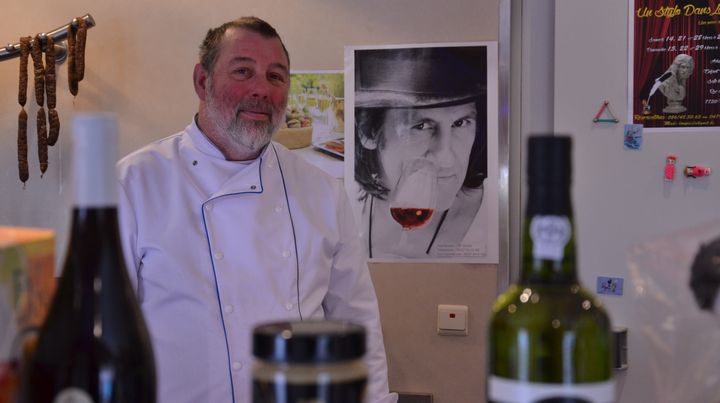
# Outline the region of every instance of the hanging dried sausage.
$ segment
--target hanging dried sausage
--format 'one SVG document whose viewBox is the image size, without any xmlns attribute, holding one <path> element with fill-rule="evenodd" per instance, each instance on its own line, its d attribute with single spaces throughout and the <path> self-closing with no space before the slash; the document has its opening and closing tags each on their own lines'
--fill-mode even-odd
<svg viewBox="0 0 720 403">
<path fill-rule="evenodd" d="M 73 23 L 70 23 L 68 28 L 67 41 L 67 57 L 68 79 L 69 89 L 72 95 L 76 96 L 78 92 L 78 85 L 76 61 L 76 35 L 77 29 Z"/>
<path fill-rule="evenodd" d="M 18 160 L 19 178 L 23 184 L 29 179 L 28 154 L 27 133 L 27 121 L 28 117 L 26 112 L 23 107 L 19 113 L 18 134 L 17 142 L 18 154 Z"/>
<path fill-rule="evenodd" d="M 28 58 L 30 50 L 30 39 L 29 35 L 28 37 L 20 37 L 20 59 L 19 84 L 18 101 L 21 106 L 25 106 L 27 98 L 28 74 Z"/>
<path fill-rule="evenodd" d="M 44 50 L 45 52 L 45 86 L 47 101 L 47 107 L 53 110 L 56 106 L 56 83 L 55 60 L 55 53 L 54 40 L 51 36 L 47 36 Z"/>
<path fill-rule="evenodd" d="M 60 124 L 58 113 L 55 109 L 49 109 L 48 111 L 49 129 L 47 141 L 47 146 L 54 146 L 59 138 Z"/>
<path fill-rule="evenodd" d="M 37 126 L 37 136 L 38 154 L 40 166 L 41 176 L 45 173 L 48 167 L 48 151 L 46 115 L 45 111 L 42 106 L 38 111 L 36 120 Z"/>
<path fill-rule="evenodd" d="M 82 81 L 84 77 L 85 65 L 85 52 L 87 32 L 87 26 L 86 22 L 82 17 L 78 17 L 78 24 L 76 40 L 76 47 L 75 51 L 76 57 L 76 62 L 77 80 L 78 82 Z"/>
<path fill-rule="evenodd" d="M 47 138 L 47 146 L 54 146 L 59 138 L 59 131 L 60 125 L 58 113 L 55 109 L 56 105 L 56 80 L 54 39 L 48 35 L 45 47 L 45 59 L 46 63 L 45 68 L 45 81 L 48 111 L 49 130 Z"/>
<path fill-rule="evenodd" d="M 40 36 L 36 35 L 32 40 L 30 52 L 33 60 L 34 68 L 35 98 L 39 106 L 44 106 L 44 94 L 45 90 L 44 85 L 44 67 L 42 57 L 42 46 Z"/>
</svg>

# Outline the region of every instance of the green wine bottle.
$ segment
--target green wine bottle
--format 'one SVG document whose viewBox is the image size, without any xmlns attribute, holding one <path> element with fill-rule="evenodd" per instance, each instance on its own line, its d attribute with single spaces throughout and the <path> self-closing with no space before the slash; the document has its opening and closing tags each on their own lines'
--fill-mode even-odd
<svg viewBox="0 0 720 403">
<path fill-rule="evenodd" d="M 528 143 L 529 154 L 527 167 L 528 195 L 523 233 L 522 269 L 519 280 L 497 299 L 494 305 L 488 334 L 487 401 L 492 402 L 514 403 L 519 402 L 611 402 L 615 400 L 612 361 L 612 337 L 610 320 L 599 299 L 579 284 L 576 266 L 576 253 L 570 186 L 571 180 L 571 138 L 564 136 L 531 136 Z"/>
</svg>

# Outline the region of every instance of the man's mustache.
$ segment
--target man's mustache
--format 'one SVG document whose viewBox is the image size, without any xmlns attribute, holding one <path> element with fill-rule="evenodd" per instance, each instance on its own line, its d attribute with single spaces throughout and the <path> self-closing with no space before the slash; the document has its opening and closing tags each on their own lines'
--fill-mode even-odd
<svg viewBox="0 0 720 403">
<path fill-rule="evenodd" d="M 236 117 L 242 110 L 250 110 L 254 112 L 266 113 L 272 116 L 275 111 L 275 109 L 272 104 L 268 101 L 257 99 L 251 99 L 247 100 L 241 101 L 236 105 Z"/>
</svg>

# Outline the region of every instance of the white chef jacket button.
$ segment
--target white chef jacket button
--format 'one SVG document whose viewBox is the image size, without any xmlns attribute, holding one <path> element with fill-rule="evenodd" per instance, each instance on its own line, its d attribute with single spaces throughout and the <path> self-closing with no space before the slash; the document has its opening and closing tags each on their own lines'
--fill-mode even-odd
<svg viewBox="0 0 720 403">
<path fill-rule="evenodd" d="M 234 309 L 233 306 L 234 305 L 225 305 L 224 310 L 225 313 L 232 313 Z"/>
<path fill-rule="evenodd" d="M 285 309 L 289 311 L 293 309 L 293 304 L 289 302 L 285 304 Z"/>
<path fill-rule="evenodd" d="M 282 211 L 282 207 L 280 206 L 276 206 L 274 210 L 276 211 L 274 212 L 278 212 L 278 213 Z"/>
<path fill-rule="evenodd" d="M 216 252 L 214 255 L 214 257 L 218 260 L 222 260 L 224 256 L 222 252 Z"/>
<path fill-rule="evenodd" d="M 240 370 L 242 367 L 243 366 L 241 362 L 238 362 L 236 361 L 232 363 L 232 366 L 233 370 Z"/>
<path fill-rule="evenodd" d="M 272 162 L 268 162 L 267 166 L 270 168 L 274 168 L 274 164 Z"/>
<path fill-rule="evenodd" d="M 282 253 L 282 256 L 286 258 L 290 257 L 290 251 L 286 250 L 285 249 Z"/>
</svg>

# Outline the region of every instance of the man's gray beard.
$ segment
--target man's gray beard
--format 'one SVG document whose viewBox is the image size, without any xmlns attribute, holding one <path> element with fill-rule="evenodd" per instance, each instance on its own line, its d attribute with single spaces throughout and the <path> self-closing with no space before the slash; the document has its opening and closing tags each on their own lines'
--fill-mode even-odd
<svg viewBox="0 0 720 403">
<path fill-rule="evenodd" d="M 272 111 L 271 116 L 271 120 L 267 122 L 242 119 L 239 115 L 239 110 L 247 104 L 242 104 L 235 107 L 235 116 L 227 122 L 218 110 L 214 96 L 208 95 L 207 108 L 209 117 L 211 122 L 215 127 L 217 133 L 225 134 L 232 142 L 242 146 L 251 151 L 257 151 L 263 148 L 270 142 L 273 135 L 279 128 L 284 117 L 284 107 L 281 112 L 275 111 L 270 102 L 260 101 L 257 102 L 263 103 Z M 252 103 L 252 101 L 245 101 Z"/>
<path fill-rule="evenodd" d="M 224 130 L 232 141 L 253 151 L 259 150 L 268 144 L 271 140 L 272 136 L 278 127 L 274 123 L 274 118 L 268 122 L 245 120 L 236 115 L 235 119 L 229 122 L 229 126 Z"/>
</svg>

